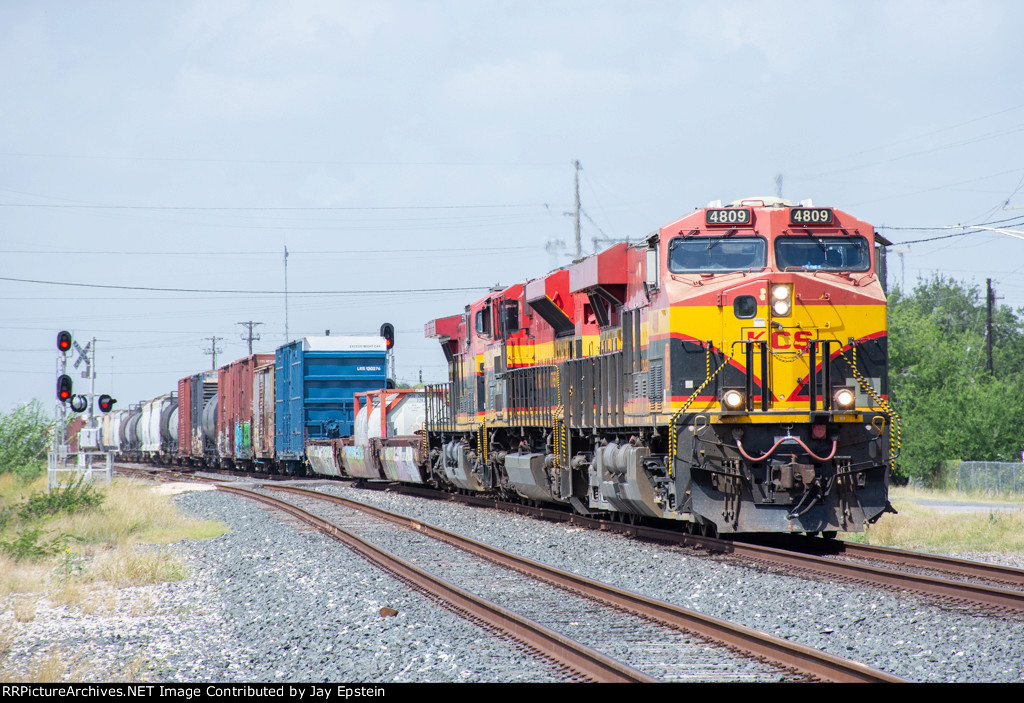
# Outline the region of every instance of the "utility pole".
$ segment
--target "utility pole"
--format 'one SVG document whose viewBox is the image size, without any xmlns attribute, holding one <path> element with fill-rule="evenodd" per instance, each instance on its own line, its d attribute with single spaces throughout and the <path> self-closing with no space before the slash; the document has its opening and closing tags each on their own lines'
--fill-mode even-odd
<svg viewBox="0 0 1024 703">
<path fill-rule="evenodd" d="M 248 334 L 242 333 L 241 339 L 248 342 L 248 353 L 251 357 L 253 353 L 253 341 L 257 341 L 261 339 L 260 335 L 254 333 L 254 328 L 265 323 L 260 322 L 247 321 L 235 323 L 248 328 Z"/>
<path fill-rule="evenodd" d="M 987 278 L 987 308 L 986 331 L 986 369 L 990 374 L 993 373 L 993 314 L 994 292 L 992 288 L 992 278 Z"/>
<path fill-rule="evenodd" d="M 578 260 L 582 258 L 581 243 L 580 216 L 580 211 L 581 207 L 580 203 L 579 184 L 579 172 L 581 168 L 579 160 L 574 160 L 573 164 L 575 171 L 574 178 L 575 190 L 574 225 L 575 247 L 575 255 L 574 260 Z"/>
<path fill-rule="evenodd" d="M 285 342 L 290 341 L 288 319 L 288 288 L 287 265 L 288 256 L 287 247 L 284 245 L 284 282 L 285 304 Z"/>
<path fill-rule="evenodd" d="M 223 350 L 217 348 L 216 343 L 218 340 L 222 340 L 225 338 L 214 336 L 207 338 L 203 338 L 210 340 L 210 349 L 203 352 L 206 354 L 212 355 L 212 370 L 216 370 L 217 366 L 216 361 L 218 352 L 222 354 Z"/>
</svg>

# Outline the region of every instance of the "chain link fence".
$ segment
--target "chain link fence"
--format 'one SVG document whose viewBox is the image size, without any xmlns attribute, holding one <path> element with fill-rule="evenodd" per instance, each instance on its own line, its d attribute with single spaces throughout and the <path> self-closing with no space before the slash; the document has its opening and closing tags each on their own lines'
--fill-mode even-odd
<svg viewBox="0 0 1024 703">
<path fill-rule="evenodd" d="M 1024 495 L 1024 463 L 1010 462 L 975 461 L 962 461 L 957 463 L 956 472 L 956 489 L 963 492 L 981 492 L 994 495 Z"/>
</svg>

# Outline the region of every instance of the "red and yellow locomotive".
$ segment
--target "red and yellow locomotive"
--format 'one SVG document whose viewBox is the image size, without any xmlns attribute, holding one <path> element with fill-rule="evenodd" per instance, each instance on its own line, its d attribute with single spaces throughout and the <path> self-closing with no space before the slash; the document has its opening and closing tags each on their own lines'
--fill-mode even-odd
<svg viewBox="0 0 1024 703">
<path fill-rule="evenodd" d="M 888 508 L 887 488 L 896 436 L 887 399 L 886 303 L 880 239 L 871 225 L 839 210 L 761 198 L 698 210 L 662 228 L 641 245 L 620 244 L 540 278 L 499 290 L 466 307 L 463 314 L 429 322 L 426 335 L 440 340 L 450 366 L 450 383 L 428 388 L 425 446 L 433 481 L 463 490 L 496 492 L 530 501 L 567 504 L 582 513 L 673 519 L 701 533 L 859 531 Z"/>
</svg>

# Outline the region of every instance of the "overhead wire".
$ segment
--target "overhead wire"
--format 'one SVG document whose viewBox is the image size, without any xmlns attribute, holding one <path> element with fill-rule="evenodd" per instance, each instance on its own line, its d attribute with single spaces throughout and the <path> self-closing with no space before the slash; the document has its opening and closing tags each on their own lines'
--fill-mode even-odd
<svg viewBox="0 0 1024 703">
<path fill-rule="evenodd" d="M 170 288 L 146 286 L 131 286 L 107 284 L 95 284 L 6 277 L 0 277 L 0 281 L 92 288 L 120 290 L 135 290 L 161 292 L 229 294 L 262 295 L 284 295 L 286 291 L 278 290 L 199 289 L 195 288 Z M 488 290 L 490 285 L 477 286 L 431 288 L 339 290 L 288 291 L 288 295 L 372 295 L 471 291 Z"/>
</svg>

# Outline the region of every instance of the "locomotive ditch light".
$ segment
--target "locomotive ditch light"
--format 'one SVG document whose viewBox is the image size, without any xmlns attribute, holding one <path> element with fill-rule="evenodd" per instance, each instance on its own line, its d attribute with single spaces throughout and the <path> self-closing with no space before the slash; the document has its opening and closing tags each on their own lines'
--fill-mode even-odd
<svg viewBox="0 0 1024 703">
<path fill-rule="evenodd" d="M 856 401 L 856 395 L 853 389 L 846 387 L 835 389 L 833 394 L 833 398 L 836 408 L 842 410 L 848 410 L 854 408 Z"/>
<path fill-rule="evenodd" d="M 791 290 L 790 286 L 782 284 L 777 284 L 772 287 L 771 296 L 772 294 L 772 310 L 774 315 L 780 317 L 789 315 L 792 307 L 791 298 Z"/>
<path fill-rule="evenodd" d="M 73 412 L 82 412 L 86 410 L 88 406 L 88 399 L 82 395 L 75 395 L 70 398 L 70 407 Z"/>
<path fill-rule="evenodd" d="M 725 389 L 722 394 L 721 403 L 726 410 L 735 411 L 745 409 L 746 400 L 744 392 L 738 389 Z"/>
</svg>

